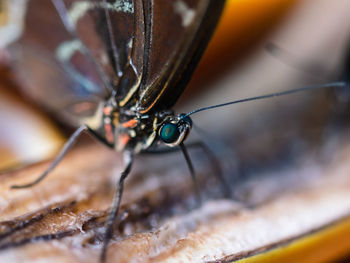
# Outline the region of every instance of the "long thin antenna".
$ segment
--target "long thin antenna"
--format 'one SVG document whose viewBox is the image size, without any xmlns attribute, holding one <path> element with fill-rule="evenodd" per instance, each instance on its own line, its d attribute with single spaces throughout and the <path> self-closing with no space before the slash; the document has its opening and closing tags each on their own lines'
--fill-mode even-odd
<svg viewBox="0 0 350 263">
<path fill-rule="evenodd" d="M 345 82 L 333 82 L 331 83 L 322 84 L 318 85 L 310 86 L 294 89 L 289 90 L 281 92 L 273 93 L 259 96 L 242 99 L 229 102 L 210 106 L 205 107 L 194 110 L 186 114 L 182 117 L 182 119 L 186 117 L 202 111 L 204 111 L 212 109 L 231 105 L 245 102 L 258 100 L 271 98 L 273 97 L 277 97 L 291 94 L 301 92 L 318 89 L 329 88 L 350 88 L 350 87 L 349 83 Z"/>
</svg>

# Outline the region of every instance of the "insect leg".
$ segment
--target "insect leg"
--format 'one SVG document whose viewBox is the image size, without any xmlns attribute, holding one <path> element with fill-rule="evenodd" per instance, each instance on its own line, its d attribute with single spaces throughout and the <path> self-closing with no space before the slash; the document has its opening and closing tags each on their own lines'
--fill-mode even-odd
<svg viewBox="0 0 350 263">
<path fill-rule="evenodd" d="M 63 158 L 74 144 L 78 138 L 82 133 L 88 129 L 86 125 L 82 125 L 73 133 L 69 139 L 65 144 L 61 150 L 58 155 L 50 165 L 44 172 L 43 174 L 33 181 L 29 183 L 21 185 L 12 185 L 11 188 L 15 189 L 28 188 L 33 186 L 37 184 L 45 178 L 57 165 Z"/>
<path fill-rule="evenodd" d="M 194 148 L 200 148 L 204 153 L 207 157 L 210 162 L 215 176 L 217 177 L 221 184 L 221 188 L 223 193 L 224 193 L 224 197 L 229 198 L 233 197 L 232 196 L 232 192 L 231 188 L 229 184 L 223 175 L 223 173 L 219 162 L 215 155 L 205 143 L 201 141 L 197 141 L 195 142 L 189 143 L 186 145 L 187 149 Z M 179 148 L 163 148 L 165 149 L 148 150 L 143 152 L 143 153 L 148 154 L 161 154 L 172 153 L 176 152 L 180 150 Z"/>
<path fill-rule="evenodd" d="M 220 164 L 218 160 L 210 149 L 204 142 L 200 141 L 196 142 L 195 142 L 190 145 L 192 147 L 197 147 L 201 149 L 207 157 L 211 164 L 212 169 L 213 167 L 214 174 L 217 178 L 220 181 L 222 190 L 224 194 L 224 197 L 228 198 L 232 197 L 232 192 L 229 184 L 225 178 L 222 171 Z"/>
<path fill-rule="evenodd" d="M 183 144 L 185 143 L 182 143 L 179 145 L 182 151 L 186 161 L 188 167 L 190 171 L 191 175 L 193 181 L 196 194 L 197 200 L 197 204 L 200 206 L 202 202 L 202 199 L 201 194 L 199 190 L 198 182 L 196 177 L 192 162 L 189 155 L 186 146 Z"/>
<path fill-rule="evenodd" d="M 113 229 L 115 220 L 117 216 L 120 204 L 123 191 L 124 183 L 124 182 L 126 178 L 130 172 L 132 166 L 133 158 L 132 154 L 130 152 L 126 152 L 124 156 L 124 162 L 126 163 L 126 167 L 125 168 L 122 172 L 118 183 L 113 201 L 112 207 L 110 212 L 106 223 L 106 227 L 104 235 L 102 252 L 101 253 L 100 258 L 100 262 L 105 262 L 108 245 L 109 242 L 112 237 L 113 233 Z"/>
</svg>

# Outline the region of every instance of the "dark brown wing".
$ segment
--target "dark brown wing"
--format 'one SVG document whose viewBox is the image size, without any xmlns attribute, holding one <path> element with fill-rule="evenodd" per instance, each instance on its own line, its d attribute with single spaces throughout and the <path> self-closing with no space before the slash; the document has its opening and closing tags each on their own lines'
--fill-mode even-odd
<svg viewBox="0 0 350 263">
<path fill-rule="evenodd" d="M 80 37 L 93 53 L 98 50 L 89 37 L 91 33 L 91 28 L 95 29 L 94 34 L 99 36 L 103 41 L 111 63 L 120 78 L 114 80 L 114 85 L 120 107 L 134 107 L 141 113 L 170 108 L 176 101 L 187 84 L 212 34 L 221 13 L 225 0 L 108 0 L 90 1 L 88 5 L 86 1 L 65 0 L 70 14 Z M 93 55 L 98 58 L 98 54 Z"/>
<path fill-rule="evenodd" d="M 143 68 L 145 33 L 145 22 L 143 1 L 134 0 L 101 0 L 89 1 L 65 0 L 64 2 L 67 10 L 68 18 L 75 29 L 79 37 L 91 52 L 96 61 L 100 61 L 102 51 L 106 54 L 104 62 L 110 67 L 103 71 L 109 72 L 108 76 L 114 89 L 116 90 L 116 95 L 120 105 L 122 108 L 128 102 L 140 85 Z"/>
<path fill-rule="evenodd" d="M 135 21 L 132 5 L 127 9 L 116 6 L 106 0 L 96 1 L 29 0 L 25 24 L 25 31 L 21 38 L 12 48 L 17 59 L 16 69 L 24 85 L 26 93 L 52 111 L 56 112 L 77 123 L 94 114 L 98 104 L 106 99 L 119 85 L 120 77 L 127 72 L 127 65 L 132 48 L 134 35 Z"/>
<path fill-rule="evenodd" d="M 225 0 L 151 0 L 149 1 L 139 1 L 143 3 L 145 22 L 145 40 L 143 73 L 139 95 L 138 110 L 143 113 L 153 110 L 166 109 L 172 107 L 185 88 L 212 34 L 222 10 Z"/>
<path fill-rule="evenodd" d="M 171 107 L 183 91 L 211 36 L 224 4 L 225 0 L 98 0 L 94 1 L 70 0 L 29 0 L 25 32 L 21 39 L 16 53 L 18 59 L 17 67 L 30 95 L 42 104 L 54 111 L 59 112 L 75 120 L 93 115 L 99 102 L 105 100 L 114 89 L 120 107 L 136 107 L 140 113 Z"/>
</svg>

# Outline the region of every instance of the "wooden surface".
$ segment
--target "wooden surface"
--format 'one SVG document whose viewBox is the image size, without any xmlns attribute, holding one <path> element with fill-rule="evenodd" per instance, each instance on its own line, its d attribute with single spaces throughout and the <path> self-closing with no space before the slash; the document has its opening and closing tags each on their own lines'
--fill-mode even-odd
<svg viewBox="0 0 350 263">
<path fill-rule="evenodd" d="M 302 162 L 279 169 L 268 174 L 257 174 L 252 178 L 236 185 L 235 192 L 240 199 L 239 201 L 221 199 L 217 182 L 213 182 L 211 169 L 197 151 L 192 152 L 202 185 L 202 191 L 207 200 L 202 207 L 196 209 L 190 178 L 181 156 L 174 155 L 149 158 L 139 157 L 126 186 L 121 213 L 115 226 L 115 234 L 108 251 L 109 262 L 212 262 L 218 260 L 230 261 L 288 244 L 292 241 L 344 218 L 350 214 L 350 168 L 348 164 L 350 160 L 350 146 L 338 148 L 333 160 L 323 164 L 314 159 L 303 158 Z M 46 180 L 31 189 L 19 190 L 11 190 L 10 185 L 24 183 L 34 178 L 46 167 L 47 163 L 39 164 L 17 172 L 1 175 L 0 208 L 0 262 L 37 262 L 41 260 L 45 262 L 96 262 L 101 246 L 103 223 L 110 204 L 115 183 L 122 167 L 119 155 L 96 143 L 77 147 Z"/>
</svg>

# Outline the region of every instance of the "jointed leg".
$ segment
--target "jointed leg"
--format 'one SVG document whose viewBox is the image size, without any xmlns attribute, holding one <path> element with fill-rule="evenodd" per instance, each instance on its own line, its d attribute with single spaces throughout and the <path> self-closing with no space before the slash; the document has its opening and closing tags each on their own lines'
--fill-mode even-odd
<svg viewBox="0 0 350 263">
<path fill-rule="evenodd" d="M 199 186 L 198 183 L 193 166 L 192 162 L 190 158 L 187 150 L 183 142 L 182 144 L 181 142 L 180 147 L 183 153 L 187 164 L 190 171 L 191 176 L 193 181 L 198 205 L 200 206 L 202 202 L 201 194 L 199 190 Z"/>
<path fill-rule="evenodd" d="M 221 183 L 221 187 L 225 197 L 228 198 L 232 197 L 232 192 L 230 187 L 223 175 L 223 173 L 220 165 L 219 162 L 213 153 L 208 146 L 204 143 L 200 141 L 196 142 L 193 142 L 186 145 L 186 149 L 193 148 L 200 148 L 206 155 L 210 162 L 213 169 L 214 174 L 218 179 Z M 182 148 L 162 148 L 164 149 L 149 150 L 142 153 L 147 154 L 161 154 L 172 153 L 176 152 Z"/>
<path fill-rule="evenodd" d="M 132 154 L 128 152 L 126 152 L 124 156 L 124 161 L 126 164 L 126 166 L 124 170 L 121 174 L 121 176 L 118 183 L 113 201 L 112 207 L 107 220 L 105 230 L 103 242 L 103 246 L 101 254 L 100 259 L 101 262 L 105 262 L 107 252 L 108 244 L 113 235 L 113 233 L 114 223 L 117 216 L 120 204 L 123 191 L 124 183 L 124 182 L 126 178 L 130 172 L 132 166 L 133 158 Z"/>
<path fill-rule="evenodd" d="M 57 165 L 63 158 L 74 144 L 78 138 L 82 133 L 88 129 L 87 126 L 83 125 L 77 129 L 71 136 L 67 142 L 65 144 L 58 155 L 50 165 L 44 172 L 44 173 L 35 180 L 32 182 L 27 184 L 21 185 L 12 185 L 11 188 L 18 189 L 31 187 L 35 185 L 44 179 Z"/>
<path fill-rule="evenodd" d="M 214 174 L 220 182 L 221 184 L 221 188 L 224 194 L 224 197 L 229 198 L 233 197 L 232 196 L 232 192 L 229 184 L 225 178 L 222 171 L 220 164 L 218 160 L 215 156 L 214 154 L 206 144 L 200 141 L 194 143 L 193 144 L 192 142 L 191 147 L 197 147 L 202 149 L 202 150 L 206 155 L 209 160 L 214 171 Z"/>
</svg>

